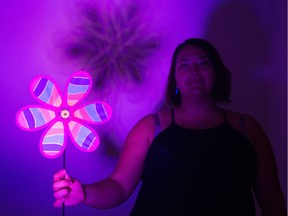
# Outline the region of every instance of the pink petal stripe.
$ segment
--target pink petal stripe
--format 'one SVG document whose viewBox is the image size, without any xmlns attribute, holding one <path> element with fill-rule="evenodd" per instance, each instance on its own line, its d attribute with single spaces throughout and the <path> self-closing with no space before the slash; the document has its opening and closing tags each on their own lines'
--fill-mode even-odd
<svg viewBox="0 0 288 216">
<path fill-rule="evenodd" d="M 52 105 L 56 107 L 58 107 L 62 104 L 62 100 L 55 85 L 54 85 L 52 90 L 51 95 L 48 102 L 47 103 Z"/>
<path fill-rule="evenodd" d="M 67 97 L 67 101 L 68 105 L 72 106 L 76 104 L 86 93 L 80 93 L 76 94 L 68 94 Z"/>
<path fill-rule="evenodd" d="M 55 118 L 55 113 L 53 111 L 47 110 L 43 110 L 43 111 L 40 109 L 39 109 L 41 112 L 46 122 L 48 122 L 54 118 Z"/>
<path fill-rule="evenodd" d="M 84 120 L 93 121 L 93 120 L 88 114 L 84 108 L 82 109 L 81 109 L 78 110 L 74 113 L 76 117 L 77 117 Z"/>
<path fill-rule="evenodd" d="M 70 130 L 73 136 L 77 136 L 81 128 L 81 125 L 79 124 L 75 124 L 77 123 L 73 121 L 69 123 Z"/>
<path fill-rule="evenodd" d="M 59 151 L 43 151 L 43 152 L 45 155 L 44 156 L 53 158 L 59 156 L 56 154 L 59 154 Z"/>
<path fill-rule="evenodd" d="M 18 121 L 20 125 L 24 128 L 28 129 L 29 127 L 25 117 L 24 116 L 23 112 L 21 112 L 18 117 Z"/>
<path fill-rule="evenodd" d="M 50 135 L 63 133 L 63 129 L 61 128 L 51 128 L 47 133 L 46 135 Z"/>
</svg>

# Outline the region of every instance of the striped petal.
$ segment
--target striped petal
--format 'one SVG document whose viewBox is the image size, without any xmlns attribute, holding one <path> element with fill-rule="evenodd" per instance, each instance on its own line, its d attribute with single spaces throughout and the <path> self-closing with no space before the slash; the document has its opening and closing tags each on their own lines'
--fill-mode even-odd
<svg viewBox="0 0 288 216">
<path fill-rule="evenodd" d="M 57 87 L 55 82 L 54 82 L 49 78 L 41 76 L 37 76 L 31 81 L 30 86 L 30 91 L 33 97 L 38 101 L 43 104 L 47 104 L 51 105 L 55 107 L 59 107 L 62 103 L 62 101 L 61 97 L 59 93 L 59 88 Z"/>
<path fill-rule="evenodd" d="M 95 150 L 98 147 L 99 143 L 99 138 L 97 133 L 90 128 L 82 124 L 75 121 L 70 121 L 68 124 L 69 129 L 71 138 L 75 145 L 81 150 L 86 152 L 90 152 Z"/>
<path fill-rule="evenodd" d="M 40 129 L 47 125 L 47 124 L 55 118 L 55 112 L 49 109 L 43 107 L 35 106 L 26 106 L 19 110 L 17 114 L 16 115 L 16 122 L 18 126 L 24 130 L 28 130 L 31 131 Z"/>
<path fill-rule="evenodd" d="M 69 78 L 67 83 L 66 90 L 67 103 L 69 106 L 73 106 L 80 102 L 83 98 L 84 99 L 89 92 L 91 88 L 92 83 L 92 79 L 90 75 L 86 72 L 82 71 L 74 73 L 70 78 Z"/>
<path fill-rule="evenodd" d="M 99 101 L 95 101 L 97 102 L 92 102 L 77 109 L 74 113 L 74 117 L 75 117 L 88 122 L 91 123 L 103 123 L 107 121 L 111 118 L 112 114 L 112 110 L 110 106 L 106 103 Z"/>
<path fill-rule="evenodd" d="M 56 122 L 56 123 L 51 126 L 53 127 L 48 128 L 44 133 L 40 141 L 40 150 L 43 155 L 48 158 L 55 158 L 62 154 L 65 148 L 66 143 L 66 139 L 65 135 L 64 126 L 63 122 L 59 121 Z"/>
</svg>

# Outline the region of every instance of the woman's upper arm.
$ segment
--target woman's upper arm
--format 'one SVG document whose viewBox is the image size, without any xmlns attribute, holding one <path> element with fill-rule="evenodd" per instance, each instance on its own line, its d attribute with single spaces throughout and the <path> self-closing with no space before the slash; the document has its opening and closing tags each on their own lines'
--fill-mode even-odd
<svg viewBox="0 0 288 216">
<path fill-rule="evenodd" d="M 113 172 L 110 177 L 111 178 L 119 183 L 122 187 L 126 198 L 127 198 L 131 195 L 138 184 L 141 178 L 144 162 L 147 152 L 154 137 L 155 124 L 155 120 L 153 115 L 147 115 L 140 120 L 131 130 L 128 134 L 124 143 L 123 148 L 121 152 L 117 166 Z"/>
<path fill-rule="evenodd" d="M 264 216 L 266 211 L 270 216 L 270 211 L 274 211 L 273 215 L 286 215 L 285 211 L 285 207 L 284 200 L 279 181 L 277 167 L 272 147 L 268 138 L 266 134 L 260 125 L 253 117 L 246 115 L 245 118 L 249 138 L 254 148 L 256 153 L 257 163 L 257 170 L 255 184 L 253 188 L 256 198 Z M 279 211 L 279 214 L 276 212 Z"/>
</svg>

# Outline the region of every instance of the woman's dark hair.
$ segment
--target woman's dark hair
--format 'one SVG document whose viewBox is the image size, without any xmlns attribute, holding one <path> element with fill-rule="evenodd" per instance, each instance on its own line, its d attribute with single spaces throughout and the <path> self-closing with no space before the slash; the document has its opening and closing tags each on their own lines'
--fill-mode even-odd
<svg viewBox="0 0 288 216">
<path fill-rule="evenodd" d="M 170 70 L 166 87 L 166 101 L 171 104 L 178 107 L 181 103 L 181 98 L 180 94 L 175 94 L 176 88 L 175 71 L 176 63 L 176 59 L 180 50 L 184 47 L 189 46 L 196 46 L 202 49 L 207 55 L 213 66 L 215 74 L 215 82 L 213 92 L 213 98 L 215 103 L 220 103 L 225 104 L 231 102 L 230 98 L 231 86 L 231 76 L 230 72 L 223 63 L 220 56 L 218 52 L 212 44 L 207 41 L 203 39 L 197 38 L 192 38 L 186 40 L 177 46 L 173 54 L 171 63 Z"/>
</svg>

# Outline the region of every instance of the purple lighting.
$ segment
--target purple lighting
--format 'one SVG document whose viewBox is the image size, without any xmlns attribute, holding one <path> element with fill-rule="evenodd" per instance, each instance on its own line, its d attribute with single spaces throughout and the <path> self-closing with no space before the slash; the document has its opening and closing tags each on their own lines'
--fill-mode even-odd
<svg viewBox="0 0 288 216">
<path fill-rule="evenodd" d="M 2 1 L 0 14 L 1 68 L 1 112 L 0 191 L 0 215 L 7 216 L 42 216 L 61 215 L 61 210 L 53 208 L 52 175 L 63 166 L 62 155 L 52 160 L 43 157 L 38 145 L 41 136 L 60 114 L 55 112 L 52 105 L 43 119 L 47 124 L 32 133 L 19 128 L 15 122 L 15 116 L 19 109 L 27 105 L 36 104 L 33 108 L 48 108 L 47 104 L 40 104 L 33 98 L 28 90 L 29 83 L 34 76 L 44 74 L 54 78 L 63 94 L 66 80 L 74 71 L 86 70 L 93 78 L 93 87 L 83 103 L 96 100 L 107 102 L 112 108 L 113 116 L 107 123 L 98 125 L 87 122 L 100 136 L 100 144 L 95 151 L 88 153 L 79 150 L 70 140 L 68 133 L 65 151 L 68 171 L 83 182 L 87 183 L 103 179 L 114 169 L 125 138 L 132 126 L 144 115 L 155 112 L 163 105 L 164 93 L 172 52 L 177 44 L 188 37 L 203 37 L 213 42 L 222 54 L 223 58 L 233 73 L 232 108 L 239 111 L 250 113 L 260 120 L 270 137 L 279 167 L 281 185 L 287 198 L 287 26 L 284 20 L 287 16 L 287 1 L 282 0 L 264 1 L 256 1 L 242 0 L 238 1 L 216 0 L 201 1 L 191 0 L 146 0 L 75 0 L 45 1 L 33 0 L 19 1 Z M 128 215 L 135 200 L 135 193 L 129 201 L 114 209 L 103 211 L 80 205 L 66 210 L 67 216 L 83 215 L 88 216 L 123 216 Z M 106 46 L 115 44 L 132 58 L 130 63 L 138 69 L 142 81 L 138 82 L 132 78 L 130 70 L 123 70 L 123 75 L 115 68 L 122 64 L 116 64 L 121 59 L 107 47 L 106 57 L 101 57 L 100 45 Z M 134 15 L 122 25 L 120 32 L 113 37 L 107 34 L 113 26 L 108 23 L 108 16 L 118 26 L 117 20 L 122 22 L 127 14 L 129 4 L 133 4 L 135 8 Z M 90 10 L 98 12 L 98 16 L 88 22 L 86 16 L 88 10 L 78 2 L 93 2 Z M 131 48 L 120 43 L 126 30 L 131 41 L 139 42 Z M 75 57 L 65 52 L 71 44 L 80 46 L 82 52 L 76 52 Z M 101 88 L 95 86 L 101 72 L 102 80 L 108 81 Z M 100 42 L 93 46 L 91 38 L 85 42 L 86 35 L 90 35 Z M 97 58 L 101 60 L 105 67 L 92 63 Z M 71 109 L 62 112 L 64 117 L 71 116 Z M 97 27 L 93 20 L 98 20 L 102 22 L 99 28 L 93 31 Z M 128 53 L 129 49 L 137 52 L 133 55 Z M 104 68 L 109 70 L 106 78 Z"/>
</svg>

